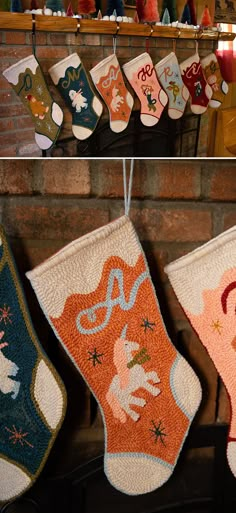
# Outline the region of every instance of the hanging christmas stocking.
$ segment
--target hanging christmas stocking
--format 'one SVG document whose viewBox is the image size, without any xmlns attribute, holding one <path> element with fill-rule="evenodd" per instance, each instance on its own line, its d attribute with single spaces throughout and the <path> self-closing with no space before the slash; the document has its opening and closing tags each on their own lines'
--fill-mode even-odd
<svg viewBox="0 0 236 513">
<path fill-rule="evenodd" d="M 41 348 L 33 329 L 13 259 L 3 230 L 0 226 L 0 477 L 0 502 L 8 501 L 26 491 L 33 483 L 42 469 L 48 456 L 65 414 L 66 398 L 64 387 L 58 375 Z"/>
<path fill-rule="evenodd" d="M 209 106 L 213 108 L 218 108 L 222 103 L 226 94 L 228 93 L 228 84 L 224 80 L 221 74 L 220 67 L 216 55 L 213 52 L 200 61 L 203 68 L 206 79 L 212 90 L 212 97 L 209 102 Z"/>
<path fill-rule="evenodd" d="M 229 465 L 236 478 L 236 403 L 235 382 L 236 320 L 235 310 L 236 298 L 236 225 L 214 239 L 187 255 L 168 265 L 165 269 L 176 294 L 190 321 L 206 348 L 226 386 L 231 401 L 231 422 L 229 432 L 227 451 Z"/>
<path fill-rule="evenodd" d="M 180 64 L 180 67 L 183 81 L 185 85 L 188 89 L 190 93 L 191 99 L 191 109 L 193 113 L 197 114 L 201 114 L 205 112 L 209 103 L 209 101 L 212 95 L 212 91 L 211 87 L 207 84 L 200 61 L 200 57 L 197 51 L 195 54 L 184 61 Z"/>
<path fill-rule="evenodd" d="M 144 254 L 132 224 L 126 215 L 113 222 L 71 243 L 32 271 L 27 273 L 45 314 L 60 341 L 89 386 L 100 405 L 105 423 L 105 455 L 104 460 L 105 472 L 112 485 L 124 493 L 132 495 L 147 493 L 161 486 L 171 475 L 193 417 L 199 405 L 201 394 L 199 382 L 192 369 L 171 343 L 165 330 Z"/>
<path fill-rule="evenodd" d="M 109 56 L 94 67 L 90 72 L 93 81 L 97 89 L 108 107 L 110 119 L 110 126 L 111 130 L 117 133 L 122 132 L 127 127 L 134 102 L 131 95 L 126 88 L 118 61 L 116 55 L 114 54 Z"/>
<path fill-rule="evenodd" d="M 77 53 L 73 53 L 49 69 L 49 73 L 54 83 L 58 88 L 72 114 L 72 131 L 75 137 L 80 140 L 86 139 L 92 134 L 95 129 L 103 109 L 102 104 L 99 99 L 95 96 L 88 80 L 88 78 L 83 65 Z"/>
<path fill-rule="evenodd" d="M 163 88 L 166 92 L 168 96 L 169 100 L 168 109 L 168 114 L 170 118 L 175 119 L 182 117 L 186 106 L 187 101 L 189 97 L 189 91 L 183 83 L 179 66 L 177 58 L 174 52 L 172 52 L 154 66 L 159 80 Z"/>
<path fill-rule="evenodd" d="M 168 100 L 168 97 L 161 87 L 157 79 L 156 73 L 150 56 L 148 53 L 143 53 L 124 65 L 123 68 L 127 78 L 139 98 L 141 105 L 141 113 L 140 118 L 143 124 L 147 126 L 153 126 L 159 121 L 161 114 Z"/>
<path fill-rule="evenodd" d="M 12 86 L 16 93 L 20 98 L 22 102 L 29 110 L 35 124 L 35 141 L 42 150 L 48 150 L 55 142 L 59 134 L 63 119 L 63 113 L 58 104 L 54 102 L 48 89 L 38 62 L 34 55 L 30 55 L 2 72 L 4 76 Z"/>
</svg>

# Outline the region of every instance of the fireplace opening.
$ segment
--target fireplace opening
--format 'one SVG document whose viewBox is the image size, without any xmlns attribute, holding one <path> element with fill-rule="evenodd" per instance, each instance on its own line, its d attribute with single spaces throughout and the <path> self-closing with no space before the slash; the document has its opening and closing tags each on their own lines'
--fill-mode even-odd
<svg viewBox="0 0 236 513">
<path fill-rule="evenodd" d="M 79 141 L 72 136 L 59 139 L 50 152 L 43 152 L 42 156 L 61 157 L 83 157 L 87 158 L 104 157 L 181 157 L 197 157 L 199 134 L 200 130 L 201 116 L 192 114 L 186 114 L 178 120 L 173 120 L 169 118 L 167 111 L 164 111 L 159 122 L 155 126 L 149 127 L 143 125 L 140 120 L 140 111 L 133 111 L 127 128 L 122 132 L 118 134 L 113 132 L 110 128 L 108 120 L 101 120 L 92 135 L 86 141 Z"/>
</svg>

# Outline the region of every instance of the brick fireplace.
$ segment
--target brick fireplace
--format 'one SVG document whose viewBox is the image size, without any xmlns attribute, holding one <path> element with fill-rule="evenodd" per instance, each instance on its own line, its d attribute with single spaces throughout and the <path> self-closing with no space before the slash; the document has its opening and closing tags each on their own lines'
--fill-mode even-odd
<svg viewBox="0 0 236 513">
<path fill-rule="evenodd" d="M 107 131 L 105 135 L 105 143 L 108 138 L 112 139 L 115 146 L 114 152 L 120 152 L 115 155 L 106 148 L 107 154 L 103 153 L 104 141 L 100 141 L 101 146 L 96 155 L 88 154 L 89 143 L 94 147 L 93 140 L 81 144 L 72 137 L 71 124 L 71 115 L 53 84 L 47 70 L 55 63 L 74 52 L 78 52 L 87 70 L 89 70 L 113 51 L 113 35 L 36 32 L 36 56 L 41 66 L 53 97 L 61 106 L 64 112 L 64 123 L 59 139 L 59 148 L 47 153 L 47 155 L 63 156 L 133 156 L 132 151 L 123 153 L 119 146 L 119 134 L 112 133 L 108 126 L 108 112 L 105 106 L 102 117 L 96 129 L 95 137 L 96 143 L 107 124 Z M 35 157 L 43 155 L 35 143 L 33 123 L 26 110 L 4 77 L 0 75 L 0 157 Z M 171 140 L 173 144 L 163 152 L 163 138 L 159 142 L 159 150 L 155 155 L 150 148 L 149 156 L 206 156 L 208 128 L 208 116 L 204 114 L 199 121 L 201 122 L 200 132 L 196 127 L 198 116 L 190 114 L 189 106 L 185 118 L 185 127 L 180 127 L 167 118 L 166 111 L 160 122 L 160 126 L 156 125 L 156 129 L 167 133 L 166 142 Z M 148 45 L 154 64 L 173 50 L 173 40 L 168 38 L 148 38 L 141 36 L 131 36 L 119 35 L 117 39 L 117 56 L 121 66 L 126 62 L 145 51 Z M 0 55 L 1 59 L 0 66 L 1 71 L 32 53 L 32 37 L 31 32 L 8 30 L 0 32 Z M 176 52 L 179 62 L 192 55 L 195 49 L 195 41 L 190 39 L 176 39 Z M 199 40 L 199 53 L 202 58 L 212 51 L 215 46 L 214 40 Z M 139 100 L 135 97 L 134 112 L 134 119 L 140 107 Z M 145 146 L 146 136 L 144 129 L 141 135 L 141 145 Z M 160 137 L 149 130 L 149 140 Z M 144 148 L 144 153 L 138 153 L 139 156 L 148 156 Z M 130 142 L 128 138 L 124 144 L 130 146 Z M 181 142 L 179 138 L 182 129 L 183 135 Z M 132 130 L 132 123 L 137 124 L 134 120 L 128 128 Z M 198 148 L 196 153 L 196 137 L 198 141 Z M 134 94 L 127 83 L 128 89 Z"/>
</svg>

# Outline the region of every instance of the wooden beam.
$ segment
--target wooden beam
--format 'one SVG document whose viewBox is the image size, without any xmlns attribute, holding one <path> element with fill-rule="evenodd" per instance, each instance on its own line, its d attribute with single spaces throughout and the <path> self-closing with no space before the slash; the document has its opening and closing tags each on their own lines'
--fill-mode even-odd
<svg viewBox="0 0 236 513">
<path fill-rule="evenodd" d="M 204 30 L 198 30 L 145 24 L 129 23 L 89 19 L 80 19 L 65 17 L 39 15 L 35 15 L 35 31 L 71 33 L 76 32 L 82 33 L 116 35 L 152 37 L 176 39 L 187 39 L 208 40 L 219 41 L 217 40 L 229 41 L 233 41 L 236 34 L 229 32 L 219 32 L 208 29 Z M 0 30 L 19 30 L 32 31 L 33 16 L 29 14 L 1 12 L 0 21 Z"/>
</svg>

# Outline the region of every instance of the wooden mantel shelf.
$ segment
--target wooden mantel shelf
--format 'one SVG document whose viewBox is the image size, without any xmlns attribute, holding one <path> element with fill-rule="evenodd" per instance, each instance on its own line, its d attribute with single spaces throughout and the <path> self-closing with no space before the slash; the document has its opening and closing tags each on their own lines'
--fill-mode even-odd
<svg viewBox="0 0 236 513">
<path fill-rule="evenodd" d="M 231 41 L 235 39 L 236 34 L 229 32 L 219 32 L 211 30 L 205 30 L 183 29 L 165 26 L 148 25 L 139 23 L 131 23 L 107 21 L 90 19 L 80 19 L 65 17 L 59 17 L 40 15 L 35 15 L 19 13 L 0 12 L 0 30 L 17 30 L 32 31 L 33 21 L 35 26 L 35 31 L 71 33 L 87 33 L 113 35 L 140 36 L 150 37 L 190 39 L 207 40 L 216 40 Z"/>
</svg>

